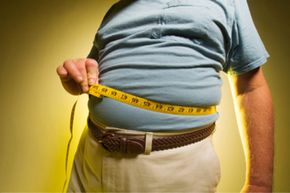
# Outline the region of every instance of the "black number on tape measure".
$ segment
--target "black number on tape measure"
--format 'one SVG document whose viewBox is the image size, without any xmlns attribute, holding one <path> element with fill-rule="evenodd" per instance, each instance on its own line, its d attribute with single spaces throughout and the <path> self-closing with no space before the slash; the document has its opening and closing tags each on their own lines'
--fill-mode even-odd
<svg viewBox="0 0 290 193">
<path fill-rule="evenodd" d="M 174 107 L 168 107 L 167 110 L 169 111 L 173 111 L 174 109 Z"/>
<path fill-rule="evenodd" d="M 184 112 L 185 109 L 181 107 L 180 107 L 178 111 L 179 112 Z"/>
<path fill-rule="evenodd" d="M 116 96 L 117 94 L 117 92 L 115 91 L 111 91 L 111 95 Z"/>
<path fill-rule="evenodd" d="M 163 105 L 159 104 L 156 104 L 155 109 L 162 109 Z"/>
<path fill-rule="evenodd" d="M 195 110 L 193 108 L 189 108 L 188 111 L 190 113 L 191 113 Z"/>
<path fill-rule="evenodd" d="M 151 105 L 150 102 L 145 101 L 144 104 L 144 105 L 149 107 Z"/>
<path fill-rule="evenodd" d="M 106 88 L 102 88 L 102 92 L 106 92 L 105 93 L 109 90 Z"/>
<path fill-rule="evenodd" d="M 122 93 L 121 99 L 126 100 L 127 98 L 127 96 L 123 94 Z"/>
<path fill-rule="evenodd" d="M 131 101 L 134 103 L 138 103 L 139 101 L 140 100 L 136 98 L 132 98 Z"/>
</svg>

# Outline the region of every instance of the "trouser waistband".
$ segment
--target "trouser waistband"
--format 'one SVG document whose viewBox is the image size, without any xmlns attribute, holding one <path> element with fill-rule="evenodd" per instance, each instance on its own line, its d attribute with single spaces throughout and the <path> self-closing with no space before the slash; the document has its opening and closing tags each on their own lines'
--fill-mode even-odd
<svg viewBox="0 0 290 193">
<path fill-rule="evenodd" d="M 180 131 L 168 132 L 150 132 L 130 130 L 119 128 L 105 126 L 104 124 L 100 123 L 93 122 L 88 118 L 88 127 L 91 131 L 93 135 L 97 140 L 104 148 L 110 152 L 117 152 L 135 154 L 142 154 L 140 153 L 150 154 L 151 151 L 157 151 L 175 148 L 195 143 L 204 139 L 212 134 L 215 128 L 215 123 L 201 127 L 197 128 L 188 129 Z"/>
</svg>

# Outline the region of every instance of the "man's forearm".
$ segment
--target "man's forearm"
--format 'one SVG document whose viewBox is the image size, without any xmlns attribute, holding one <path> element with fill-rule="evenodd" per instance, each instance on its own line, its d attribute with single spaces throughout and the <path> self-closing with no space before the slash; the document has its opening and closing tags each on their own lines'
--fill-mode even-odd
<svg viewBox="0 0 290 193">
<path fill-rule="evenodd" d="M 239 126 L 241 133 L 243 143 L 246 157 L 247 166 L 246 185 L 249 186 L 255 186 L 255 190 L 262 192 L 266 192 L 271 191 L 272 187 L 273 162 L 274 146 L 274 127 L 273 110 L 271 94 L 265 81 L 263 84 L 251 85 L 245 88 L 247 89 L 236 89 L 234 93 L 235 106 L 239 121 Z"/>
</svg>

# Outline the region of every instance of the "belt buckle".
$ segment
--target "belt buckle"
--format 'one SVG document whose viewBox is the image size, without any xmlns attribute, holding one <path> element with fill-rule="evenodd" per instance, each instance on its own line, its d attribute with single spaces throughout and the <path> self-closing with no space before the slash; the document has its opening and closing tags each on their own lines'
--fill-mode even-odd
<svg viewBox="0 0 290 193">
<path fill-rule="evenodd" d="M 117 152 L 133 154 L 139 154 L 144 153 L 145 149 L 145 144 L 144 140 L 137 138 L 127 136 L 118 134 L 113 132 L 105 132 L 101 140 L 99 140 L 99 142 L 107 151 L 112 152 Z"/>
</svg>

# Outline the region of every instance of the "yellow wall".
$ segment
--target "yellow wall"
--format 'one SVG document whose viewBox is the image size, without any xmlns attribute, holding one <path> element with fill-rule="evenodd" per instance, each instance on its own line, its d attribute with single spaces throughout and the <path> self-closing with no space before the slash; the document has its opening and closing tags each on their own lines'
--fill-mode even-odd
<svg viewBox="0 0 290 193">
<path fill-rule="evenodd" d="M 63 90 L 54 69 L 66 59 L 86 56 L 92 43 L 94 35 L 102 17 L 108 8 L 115 1 L 111 0 L 41 0 L 35 1 L 31 0 L 19 1 L 0 1 L 0 88 L 1 92 L 0 109 L 1 116 L 0 145 L 0 191 L 54 192 L 61 191 L 65 175 L 64 170 L 65 151 L 69 136 L 69 121 L 70 109 L 76 97 L 70 96 Z M 280 0 L 257 0 L 249 1 L 256 24 L 269 52 L 272 56 L 264 69 L 273 93 L 276 112 L 276 126 L 275 191 L 290 191 L 290 186 L 288 182 L 290 178 L 289 158 L 290 158 L 289 148 L 290 142 L 289 137 L 290 120 L 286 110 L 290 107 L 289 102 L 290 95 L 288 83 L 290 79 L 289 72 L 289 29 L 288 15 L 290 1 Z M 219 187 L 220 192 L 238 192 L 244 179 L 244 170 L 243 153 L 233 109 L 231 97 L 226 77 L 223 76 L 224 82 L 222 103 L 219 108 L 221 115 L 214 139 L 222 165 L 222 178 Z M 82 96 L 77 109 L 76 138 L 74 138 L 72 151 L 75 151 L 77 140 L 85 123 L 87 113 L 86 106 L 86 96 Z"/>
</svg>

